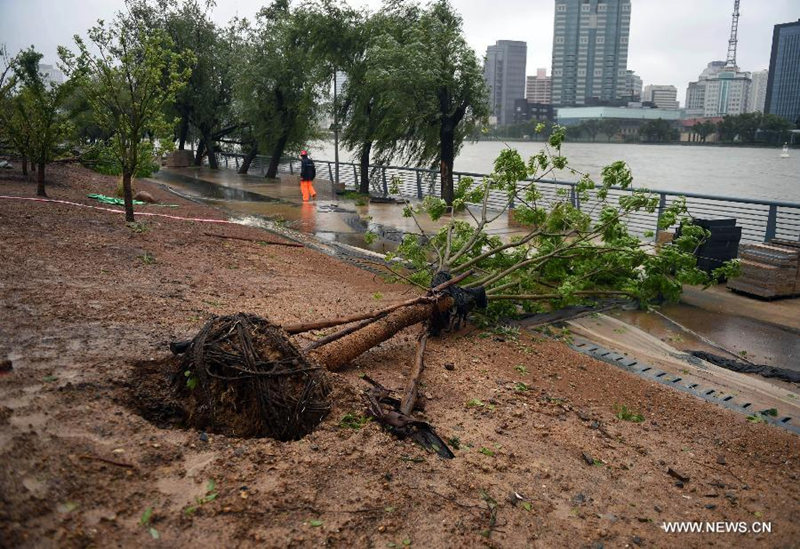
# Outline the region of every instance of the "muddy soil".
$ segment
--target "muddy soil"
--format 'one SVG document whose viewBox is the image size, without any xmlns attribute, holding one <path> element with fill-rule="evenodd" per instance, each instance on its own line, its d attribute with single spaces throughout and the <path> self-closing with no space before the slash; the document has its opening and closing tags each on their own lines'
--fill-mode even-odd
<svg viewBox="0 0 800 549">
<path fill-rule="evenodd" d="M 330 376 L 333 409 L 314 433 L 297 442 L 232 438 L 177 427 L 166 400 L 163 415 L 138 413 L 158 406 L 131 397 L 146 372 L 156 376 L 170 363 L 169 341 L 194 335 L 211 316 L 249 311 L 279 323 L 293 323 L 367 311 L 409 298 L 417 292 L 311 250 L 210 237 L 205 232 L 255 239 L 280 238 L 249 227 L 139 215 L 137 226 L 127 227 L 121 214 L 62 203 L 26 201 L 6 197 L 34 197 L 36 185 L 5 169 L 0 175 L 0 361 L 9 372 L 0 373 L 0 545 L 7 547 L 163 546 L 334 547 L 683 547 L 688 546 L 791 547 L 800 539 L 800 439 L 794 435 L 636 377 L 575 353 L 558 341 L 470 327 L 429 342 L 423 390 L 424 416 L 453 447 L 456 457 L 446 461 L 407 441 L 399 441 L 372 422 L 361 423 L 363 373 L 390 387 L 402 387 L 414 357 L 414 332 L 401 333 Z M 118 181 L 74 166 L 51 166 L 48 172 L 48 194 L 55 199 L 105 208 L 85 196 L 90 193 L 113 194 Z M 222 221 L 221 212 L 168 195 L 160 186 L 141 180 L 135 186 L 178 208 L 143 205 L 138 212 Z M 771 533 L 666 534 L 661 527 L 667 521 L 770 523 Z M 619 419 L 616 410 L 623 406 L 641 417 L 641 422 Z"/>
</svg>

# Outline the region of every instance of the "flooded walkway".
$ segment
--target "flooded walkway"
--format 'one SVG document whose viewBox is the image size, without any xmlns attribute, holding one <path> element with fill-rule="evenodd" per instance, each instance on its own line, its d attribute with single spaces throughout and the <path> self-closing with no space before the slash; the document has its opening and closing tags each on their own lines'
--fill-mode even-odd
<svg viewBox="0 0 800 549">
<path fill-rule="evenodd" d="M 179 194 L 197 199 L 216 206 L 233 215 L 261 216 L 283 224 L 287 227 L 329 241 L 333 241 L 381 253 L 394 250 L 406 233 L 421 233 L 420 229 L 431 235 L 447 222 L 447 216 L 435 223 L 422 214 L 416 220 L 402 216 L 402 204 L 370 202 L 363 198 L 335 195 L 331 181 L 318 178 L 314 183 L 317 193 L 317 199 L 303 204 L 300 193 L 298 176 L 283 175 L 278 179 L 266 179 L 260 176 L 240 175 L 229 169 L 212 170 L 206 167 L 166 168 L 156 173 L 153 178 Z M 507 238 L 515 234 L 522 234 L 521 229 L 509 225 L 508 216 L 504 214 L 488 226 L 487 232 Z M 380 238 L 368 245 L 363 236 L 369 231 Z M 468 213 L 458 214 L 459 220 L 475 224 Z"/>
</svg>

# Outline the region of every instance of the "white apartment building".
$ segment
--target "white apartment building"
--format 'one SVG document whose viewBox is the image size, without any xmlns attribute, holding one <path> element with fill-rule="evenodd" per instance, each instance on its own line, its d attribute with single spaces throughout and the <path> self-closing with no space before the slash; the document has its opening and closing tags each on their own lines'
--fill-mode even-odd
<svg viewBox="0 0 800 549">
<path fill-rule="evenodd" d="M 529 103 L 544 104 L 551 104 L 552 82 L 551 77 L 546 75 L 546 68 L 538 68 L 536 76 L 528 76 L 526 82 L 526 99 Z"/>
<path fill-rule="evenodd" d="M 677 88 L 672 85 L 649 85 L 644 88 L 642 99 L 643 102 L 651 102 L 661 109 L 679 109 L 679 103 L 677 100 Z"/>
</svg>

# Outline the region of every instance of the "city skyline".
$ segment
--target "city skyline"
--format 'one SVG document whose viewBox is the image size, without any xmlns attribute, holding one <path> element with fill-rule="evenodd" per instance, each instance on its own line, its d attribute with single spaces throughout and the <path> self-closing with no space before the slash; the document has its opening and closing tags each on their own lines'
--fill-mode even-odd
<svg viewBox="0 0 800 549">
<path fill-rule="evenodd" d="M 635 71 L 645 84 L 674 85 L 678 90 L 678 98 L 683 107 L 687 85 L 713 60 L 725 60 L 733 5 L 732 0 L 676 0 L 666 3 L 649 0 L 633 0 L 627 68 Z M 0 43 L 5 43 L 11 55 L 33 44 L 44 54 L 44 63 L 55 63 L 58 44 L 74 49 L 72 34 L 83 35 L 99 18 L 110 19 L 124 4 L 123 0 L 83 0 L 80 4 L 50 0 L 0 0 Z M 469 44 L 482 59 L 488 46 L 500 40 L 525 41 L 528 47 L 526 75 L 534 75 L 540 66 L 551 70 L 553 30 L 554 0 L 496 0 L 488 11 L 484 0 L 456 0 L 451 3 L 464 19 L 464 33 Z M 756 71 L 768 68 L 774 25 L 800 20 L 800 7 L 796 0 L 772 0 L 765 2 L 742 0 L 737 61 L 742 71 Z M 252 18 L 260 6 L 269 3 L 262 0 L 219 0 L 212 12 L 212 19 L 221 26 L 235 16 Z M 382 3 L 378 0 L 351 0 L 350 5 L 375 11 Z M 21 25 L 19 21 L 37 23 Z"/>
</svg>

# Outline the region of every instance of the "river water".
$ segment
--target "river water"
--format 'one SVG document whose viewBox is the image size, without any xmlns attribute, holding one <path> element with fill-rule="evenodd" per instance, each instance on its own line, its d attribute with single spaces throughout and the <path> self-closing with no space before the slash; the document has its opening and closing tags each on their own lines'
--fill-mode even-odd
<svg viewBox="0 0 800 549">
<path fill-rule="evenodd" d="M 616 160 L 623 160 L 631 167 L 635 187 L 648 189 L 800 203 L 800 149 L 791 150 L 789 158 L 780 158 L 780 148 L 758 148 L 711 146 L 586 143 L 568 143 L 563 144 L 562 152 L 568 159 L 570 166 L 599 180 L 602 167 Z M 455 162 L 455 172 L 491 173 L 494 160 L 506 144 L 497 141 L 465 143 Z M 310 145 L 312 157 L 322 160 L 334 160 L 334 149 L 332 141 L 321 141 Z M 539 152 L 544 144 L 538 142 L 509 142 L 508 146 L 517 149 L 525 159 Z M 353 155 L 342 150 L 339 161 L 353 161 Z M 577 177 L 564 172 L 558 178 L 573 182 Z"/>
</svg>

